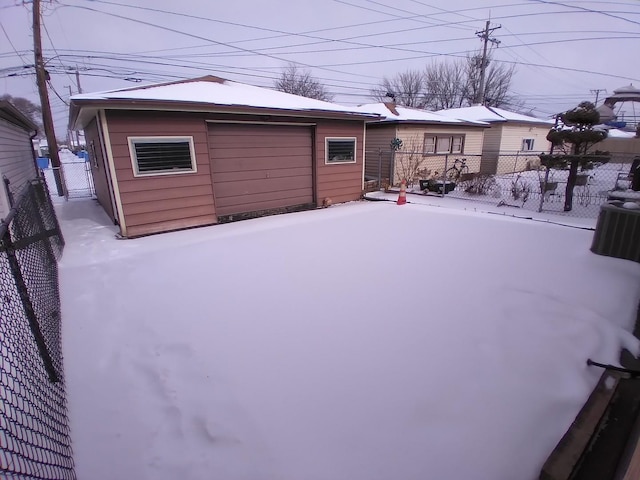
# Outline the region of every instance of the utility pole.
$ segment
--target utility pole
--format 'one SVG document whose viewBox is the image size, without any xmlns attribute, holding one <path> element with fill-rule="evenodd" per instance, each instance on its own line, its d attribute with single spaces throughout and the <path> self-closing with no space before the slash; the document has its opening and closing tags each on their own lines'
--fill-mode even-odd
<svg viewBox="0 0 640 480">
<path fill-rule="evenodd" d="M 79 141 L 77 132 L 75 132 L 75 139 L 74 137 L 74 133 L 70 128 L 67 130 L 68 134 L 69 144 L 72 146 L 71 150 L 74 151 L 74 146 L 79 148 Z M 70 98 L 73 95 L 72 91 L 72 87 L 69 85 L 65 86 L 68 88 Z M 75 146 L 74 143 L 74 139 L 75 141 Z"/>
<path fill-rule="evenodd" d="M 62 179 L 60 171 L 60 162 L 56 137 L 47 88 L 47 74 L 42 56 L 40 14 L 40 0 L 33 0 L 33 23 L 34 45 L 34 60 L 43 118 L 43 124 L 47 140 L 51 163 L 53 170 L 56 187 L 59 196 L 63 196 L 64 192 Z"/>
<path fill-rule="evenodd" d="M 77 65 L 76 68 L 75 72 L 77 89 L 79 94 L 83 93 L 80 81 L 80 76 L 78 68 L 77 69 Z"/>
<path fill-rule="evenodd" d="M 606 94 L 606 89 L 592 89 L 591 88 L 590 93 L 595 94 L 595 105 L 597 106 L 598 101 L 600 92 L 605 92 Z"/>
<path fill-rule="evenodd" d="M 480 83 L 473 103 L 484 105 L 485 101 L 485 82 L 487 62 L 487 51 L 488 43 L 490 42 L 495 45 L 499 45 L 500 41 L 490 36 L 492 32 L 502 27 L 500 26 L 490 28 L 490 21 L 487 19 L 485 27 L 483 30 L 476 32 L 476 35 L 483 40 L 483 51 L 480 68 Z"/>
</svg>

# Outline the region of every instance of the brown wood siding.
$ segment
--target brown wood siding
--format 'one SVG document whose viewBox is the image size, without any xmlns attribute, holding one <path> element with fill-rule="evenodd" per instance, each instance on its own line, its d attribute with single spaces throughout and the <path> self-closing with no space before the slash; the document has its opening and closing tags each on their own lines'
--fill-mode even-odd
<svg viewBox="0 0 640 480">
<path fill-rule="evenodd" d="M 107 176 L 105 159 L 96 119 L 94 119 L 84 129 L 86 145 L 89 152 L 91 169 L 97 200 L 112 220 L 116 220 L 110 194 L 110 188 Z"/>
<path fill-rule="evenodd" d="M 333 203 L 338 203 L 357 200 L 361 197 L 363 185 L 364 152 L 365 148 L 364 141 L 364 121 L 324 121 L 318 121 L 316 128 L 316 140 L 315 144 L 316 154 L 317 200 L 320 205 L 325 198 L 331 198 Z M 326 137 L 356 137 L 356 163 L 325 164 L 325 141 Z"/>
<path fill-rule="evenodd" d="M 311 127 L 283 125 L 224 124 L 213 123 L 209 125 L 209 144 L 217 214 L 228 215 L 313 203 L 312 148 Z"/>
<path fill-rule="evenodd" d="M 106 111 L 114 164 L 127 228 L 127 236 L 135 236 L 215 223 L 217 221 L 210 173 L 208 143 L 206 122 L 202 116 L 168 112 Z M 129 136 L 189 136 L 193 137 L 197 169 L 196 173 L 134 177 L 128 142 Z M 199 187 L 195 194 L 194 187 Z"/>
<path fill-rule="evenodd" d="M 391 146 L 391 142 L 396 136 L 396 125 L 386 124 L 368 124 L 366 128 L 365 163 L 365 178 L 377 180 L 379 175 L 379 170 L 381 170 L 381 179 L 390 178 Z"/>
</svg>

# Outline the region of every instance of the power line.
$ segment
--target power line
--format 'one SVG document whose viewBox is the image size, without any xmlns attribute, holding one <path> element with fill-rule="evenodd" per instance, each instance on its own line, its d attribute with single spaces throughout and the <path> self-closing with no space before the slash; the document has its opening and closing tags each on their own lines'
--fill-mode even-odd
<svg viewBox="0 0 640 480">
<path fill-rule="evenodd" d="M 53 49 L 57 56 L 59 56 L 59 53 L 58 53 L 50 35 L 46 26 L 46 23 L 42 22 L 42 26 L 44 29 L 46 35 Z M 73 82 L 73 81 L 70 75 L 67 73 L 68 78 Z"/>
<path fill-rule="evenodd" d="M 584 12 L 600 14 L 608 17 L 613 18 L 637 25 L 640 25 L 640 22 L 616 15 L 614 15 L 610 12 L 607 11 L 590 9 L 585 7 L 569 5 L 559 2 L 552 1 L 548 0 L 532 0 L 538 3 L 567 7 L 568 8 L 573 8 Z M 636 12 L 615 12 L 618 13 L 638 13 Z"/>
<path fill-rule="evenodd" d="M 412 51 L 407 49 L 387 47 L 383 45 L 375 45 L 352 42 L 357 39 L 391 34 L 436 27 L 457 25 L 469 22 L 473 20 L 467 20 L 456 22 L 447 22 L 436 24 L 431 24 L 410 29 L 403 29 L 386 32 L 380 32 L 337 39 L 330 39 L 308 35 L 315 32 L 295 33 L 287 32 L 234 22 L 230 22 L 198 16 L 148 7 L 122 4 L 105 0 L 94 0 L 93 3 L 100 3 L 149 11 L 220 23 L 281 33 L 285 36 L 301 36 L 307 38 L 319 40 L 316 42 L 309 42 L 301 44 L 289 45 L 287 47 L 315 45 L 326 43 L 333 43 L 338 42 L 369 47 L 388 48 L 400 51 Z M 229 43 L 217 42 L 210 39 L 204 39 L 212 43 L 221 44 L 250 53 L 262 52 L 269 49 L 245 49 L 235 46 L 236 42 Z M 98 10 L 87 7 L 76 6 L 65 4 L 60 4 L 63 6 L 79 8 L 85 9 L 134 21 L 138 21 L 137 20 Z M 535 15 L 545 15 L 550 14 L 550 11 L 530 14 L 501 17 L 498 18 L 510 18 Z M 400 17 L 401 20 L 410 19 L 414 19 L 425 15 L 415 15 L 410 17 Z M 573 10 L 562 12 L 552 12 L 553 14 L 566 13 L 577 13 Z M 180 32 L 173 29 L 169 30 L 174 32 L 192 36 L 194 36 L 186 32 Z M 344 3 L 350 5 L 357 6 L 341 0 L 333 0 L 339 3 Z M 299 64 L 313 69 L 311 65 L 300 63 Z M 473 8 L 471 9 L 465 9 L 460 11 L 476 10 L 480 8 Z M 336 73 L 351 74 L 346 72 L 338 72 Z M 510 5 L 526 5 L 521 3 Z M 275 58 L 282 61 L 287 61 L 283 59 Z M 159 29 L 164 27 L 156 25 Z M 271 49 L 283 47 L 270 47 Z M 424 53 L 415 51 L 413 53 Z M 140 20 L 139 23 L 146 23 Z"/>
<path fill-rule="evenodd" d="M 68 102 L 63 99 L 58 93 L 55 88 L 52 84 L 50 80 L 46 80 L 48 85 L 58 98 L 59 99 L 66 105 L 68 106 L 69 105 Z"/>
<path fill-rule="evenodd" d="M 182 31 L 169 27 L 142 20 L 127 17 L 113 13 L 102 11 L 88 7 L 62 4 L 64 6 L 77 8 L 100 13 L 122 19 L 172 32 L 178 34 L 183 35 L 217 44 L 226 46 L 246 52 L 256 53 L 258 55 L 266 57 L 280 61 L 287 62 L 287 60 L 276 56 L 260 52 L 256 52 L 252 50 L 232 45 L 224 42 L 220 42 L 215 40 L 191 33 Z M 353 73 L 336 70 L 324 67 L 315 67 L 325 70 L 337 73 L 362 77 L 362 75 Z M 311 65 L 300 62 L 294 62 L 297 64 L 310 68 L 315 68 Z"/>
<path fill-rule="evenodd" d="M 381 2 L 373 0 L 366 0 L 367 2 L 382 6 L 383 7 L 406 13 L 412 16 L 415 16 L 421 18 L 427 17 L 427 15 L 422 15 L 415 12 L 410 11 L 399 8 L 396 6 L 390 6 Z M 450 28 L 465 29 L 471 29 L 474 27 L 459 25 L 451 25 Z M 391 14 L 384 12 L 379 12 L 391 16 L 398 18 L 402 18 L 402 16 Z M 424 22 L 422 23 L 426 23 L 434 25 L 434 22 Z M 418 20 L 418 18 L 411 18 L 414 20 Z M 340 3 L 346 3 L 345 1 Z"/>
<path fill-rule="evenodd" d="M 0 27 L 16 55 L 20 58 L 24 65 L 26 65 L 26 62 L 18 52 L 15 47 L 4 27 L 2 23 L 0 21 Z"/>
</svg>

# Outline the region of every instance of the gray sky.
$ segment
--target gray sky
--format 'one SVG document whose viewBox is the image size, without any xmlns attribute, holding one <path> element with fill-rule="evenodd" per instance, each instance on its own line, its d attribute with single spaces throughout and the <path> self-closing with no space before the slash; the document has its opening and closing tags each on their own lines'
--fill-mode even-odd
<svg viewBox="0 0 640 480">
<path fill-rule="evenodd" d="M 594 89 L 612 90 L 633 83 L 640 88 L 640 0 L 596 1 L 570 0 L 251 0 L 129 0 L 126 6 L 124 0 L 43 0 L 43 46 L 53 88 L 62 99 L 51 93 L 58 138 L 65 137 L 69 88 L 76 92 L 75 69 L 79 69 L 82 89 L 87 92 L 132 86 L 136 80 L 146 83 L 211 74 L 260 86 L 270 86 L 288 60 L 308 69 L 325 84 L 337 103 L 358 104 L 370 102 L 369 90 L 386 77 L 408 69 L 421 69 L 430 62 L 457 58 L 482 46 L 476 34 L 490 18 L 500 45 L 492 51 L 494 61 L 517 63 L 512 89 L 538 117 L 569 109 L 583 100 L 595 100 Z M 0 0 L 0 80 L 2 92 L 38 101 L 32 64 L 31 4 L 19 0 Z M 631 106 L 625 106 L 625 115 L 634 115 Z"/>
</svg>

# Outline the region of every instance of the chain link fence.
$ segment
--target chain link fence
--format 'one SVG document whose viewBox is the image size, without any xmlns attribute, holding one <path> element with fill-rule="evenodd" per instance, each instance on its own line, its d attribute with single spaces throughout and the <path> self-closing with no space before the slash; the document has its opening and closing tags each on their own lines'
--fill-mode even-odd
<svg viewBox="0 0 640 480">
<path fill-rule="evenodd" d="M 637 154 L 623 153 L 612 153 L 610 162 L 582 170 L 578 169 L 577 177 L 573 188 L 568 188 L 569 169 L 547 169 L 540 164 L 539 152 L 486 152 L 481 155 L 450 154 L 424 156 L 422 151 L 367 151 L 365 163 L 365 190 L 372 191 L 381 188 L 398 188 L 402 179 L 406 180 L 408 192 L 430 195 L 437 195 L 498 206 L 513 207 L 534 212 L 543 212 L 576 217 L 597 218 L 601 205 L 612 199 L 640 199 L 640 193 L 631 191 L 631 169 Z M 571 208 L 567 210 L 567 195 L 571 196 Z M 378 163 L 382 168 L 374 168 L 377 158 L 381 159 Z"/>
<path fill-rule="evenodd" d="M 27 479 L 75 479 L 68 421 L 60 336 L 61 324 L 57 261 L 62 253 L 64 243 L 44 178 L 29 182 L 14 198 L 14 204 L 7 217 L 0 222 L 0 477 Z"/>
<path fill-rule="evenodd" d="M 80 160 L 76 162 L 63 162 L 60 167 L 48 167 L 42 171 L 51 189 L 55 190 L 54 172 L 57 170 L 61 172 L 64 194 L 67 199 L 72 198 L 87 198 L 95 196 L 95 187 L 91 171 L 91 166 L 90 162 Z M 51 191 L 52 194 L 57 195 L 57 191 Z"/>
</svg>

